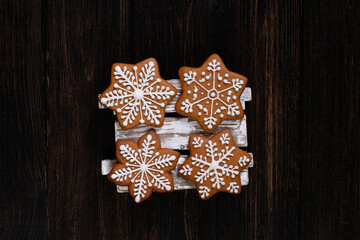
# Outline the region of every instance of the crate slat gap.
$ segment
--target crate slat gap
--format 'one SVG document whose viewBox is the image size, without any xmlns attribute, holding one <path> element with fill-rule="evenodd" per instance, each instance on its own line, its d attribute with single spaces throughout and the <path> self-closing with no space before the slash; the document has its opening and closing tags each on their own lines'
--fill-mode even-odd
<svg viewBox="0 0 360 240">
<path fill-rule="evenodd" d="M 161 128 L 155 128 L 156 132 L 160 139 L 163 148 L 168 148 L 176 150 L 188 150 L 188 139 L 191 134 L 198 134 L 207 137 L 211 136 L 215 133 L 209 134 L 204 133 L 195 120 L 188 118 L 165 117 L 164 124 Z M 215 131 L 218 132 L 228 128 L 233 136 L 235 142 L 238 147 L 247 147 L 247 137 L 246 114 L 243 119 L 234 121 L 226 120 L 221 123 Z M 153 128 L 153 127 L 142 124 L 130 130 L 123 131 L 117 121 L 115 121 L 115 142 L 118 140 L 129 140 L 137 142 L 137 141 L 144 133 Z M 179 175 L 177 170 L 186 159 L 188 155 L 181 155 L 175 169 L 171 172 L 174 182 L 174 190 L 196 189 L 195 184 Z M 181 84 L 179 79 L 172 79 L 167 81 L 177 88 L 178 92 L 174 99 L 166 106 L 165 113 L 175 113 L 175 105 L 180 96 L 182 91 Z M 109 159 L 101 160 L 102 163 L 101 170 L 102 175 L 106 175 L 110 172 L 112 168 L 117 162 L 117 160 Z M 245 102 L 252 100 L 251 88 L 246 87 L 240 97 L 240 101 L 243 108 L 245 111 Z M 251 164 L 240 173 L 241 185 L 245 186 L 249 184 L 248 169 L 249 168 L 253 167 L 254 161 L 252 158 Z M 128 187 L 116 185 L 118 193 L 128 192 Z M 99 109 L 106 109 L 103 105 L 99 103 Z"/>
</svg>

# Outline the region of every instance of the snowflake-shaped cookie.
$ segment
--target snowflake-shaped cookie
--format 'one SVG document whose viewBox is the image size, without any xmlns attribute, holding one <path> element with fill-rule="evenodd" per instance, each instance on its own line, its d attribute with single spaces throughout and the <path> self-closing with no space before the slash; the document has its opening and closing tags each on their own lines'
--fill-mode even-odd
<svg viewBox="0 0 360 240">
<path fill-rule="evenodd" d="M 251 155 L 241 149 L 237 148 L 229 130 L 223 130 L 210 138 L 206 138 L 201 136 L 195 135 L 190 136 L 189 143 L 190 155 L 180 167 L 179 172 L 181 175 L 195 183 L 198 191 L 199 197 L 204 200 L 209 198 L 220 191 L 236 194 L 240 193 L 241 189 L 241 182 L 240 173 L 251 161 Z"/>
<path fill-rule="evenodd" d="M 161 78 L 156 60 L 154 58 L 150 58 L 134 65 L 130 64 L 116 63 L 112 66 L 111 84 L 101 95 L 99 99 L 100 103 L 116 112 L 117 118 L 122 129 L 130 129 L 142 123 L 156 127 L 162 127 L 164 120 L 165 106 L 174 98 L 177 92 L 176 88 L 163 79 Z"/>
<path fill-rule="evenodd" d="M 174 169 L 181 154 L 170 149 L 162 148 L 160 141 L 154 130 L 151 130 L 140 138 L 137 143 L 130 141 L 119 140 L 116 144 L 116 157 L 120 163 L 115 165 L 109 174 L 108 179 L 118 185 L 123 186 L 129 186 L 129 191 L 136 203 L 140 203 L 151 195 L 153 190 L 157 192 L 169 192 L 173 191 L 173 180 L 170 171 Z"/>
<path fill-rule="evenodd" d="M 182 67 L 179 71 L 182 87 L 182 93 L 176 104 L 176 110 L 178 113 L 188 117 L 194 118 L 204 130 L 205 132 L 210 133 L 224 120 L 229 120 L 240 119 L 245 115 L 240 102 L 240 97 L 247 83 L 247 78 L 239 74 L 229 71 L 224 64 L 221 58 L 216 54 L 212 54 L 200 68 Z"/>
</svg>

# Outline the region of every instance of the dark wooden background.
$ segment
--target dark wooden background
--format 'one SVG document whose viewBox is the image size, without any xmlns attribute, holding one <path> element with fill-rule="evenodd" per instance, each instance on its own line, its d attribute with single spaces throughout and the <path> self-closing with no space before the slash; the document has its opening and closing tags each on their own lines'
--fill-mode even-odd
<svg viewBox="0 0 360 240">
<path fill-rule="evenodd" d="M 360 239 L 360 180 L 359 173 L 360 121 L 360 1 L 353 0 L 323 1 L 304 0 L 182 1 L 121 1 L 57 0 L 8 1 L 0 0 L 1 123 L 0 239 Z M 100 174 L 101 159 L 115 157 L 112 111 L 97 109 L 97 95 L 107 87 L 110 81 L 110 69 L 113 62 L 135 63 L 149 57 L 155 57 L 159 63 L 162 77 L 166 79 L 177 78 L 177 70 L 184 65 L 199 66 L 213 52 L 219 53 L 229 69 L 248 76 L 254 99 L 247 106 L 249 150 L 255 154 L 255 166 L 249 171 L 250 181 L 239 196 L 220 193 L 204 203 L 193 190 L 176 192 L 169 194 L 155 194 L 138 207 L 127 194 L 116 194 L 115 186 Z"/>
</svg>

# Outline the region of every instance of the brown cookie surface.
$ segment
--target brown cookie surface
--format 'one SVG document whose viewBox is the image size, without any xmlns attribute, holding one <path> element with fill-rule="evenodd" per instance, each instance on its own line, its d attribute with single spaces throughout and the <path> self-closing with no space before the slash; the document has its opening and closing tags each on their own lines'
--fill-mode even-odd
<svg viewBox="0 0 360 240">
<path fill-rule="evenodd" d="M 162 148 L 159 139 L 154 130 L 151 130 L 141 137 L 137 142 L 120 140 L 116 142 L 116 155 L 117 159 L 120 163 L 115 165 L 108 175 L 108 179 L 117 185 L 129 187 L 129 191 L 136 203 L 140 203 L 152 195 L 153 190 L 157 192 L 170 192 L 174 190 L 173 179 L 169 171 L 174 169 L 180 156 L 180 153 L 170 149 Z"/>
<path fill-rule="evenodd" d="M 124 130 L 132 128 L 142 123 L 155 127 L 161 127 L 164 121 L 165 107 L 175 96 L 177 92 L 177 89 L 165 80 L 161 78 L 157 62 L 154 58 L 150 58 L 136 64 L 115 63 L 112 67 L 111 73 L 111 85 L 103 92 L 99 98 L 99 102 L 108 108 L 116 112 L 117 119 L 120 125 Z"/>
<path fill-rule="evenodd" d="M 241 183 L 240 172 L 250 163 L 252 158 L 250 154 L 236 147 L 235 143 L 229 130 L 223 130 L 212 137 L 208 138 L 197 135 L 191 135 L 189 141 L 190 155 L 180 167 L 179 172 L 182 176 L 194 182 L 196 185 L 199 197 L 205 201 L 215 194 L 220 191 L 226 192 L 234 194 L 239 194 L 241 190 Z"/>
<path fill-rule="evenodd" d="M 182 88 L 182 93 L 176 104 L 176 111 L 180 114 L 195 119 L 206 133 L 210 133 L 224 120 L 229 120 L 240 119 L 244 116 L 244 112 L 240 102 L 240 96 L 244 90 L 247 83 L 247 78 L 242 75 L 232 72 L 227 69 L 219 55 L 213 53 L 204 63 L 201 67 L 197 68 L 187 67 L 180 68 L 179 72 Z"/>
</svg>

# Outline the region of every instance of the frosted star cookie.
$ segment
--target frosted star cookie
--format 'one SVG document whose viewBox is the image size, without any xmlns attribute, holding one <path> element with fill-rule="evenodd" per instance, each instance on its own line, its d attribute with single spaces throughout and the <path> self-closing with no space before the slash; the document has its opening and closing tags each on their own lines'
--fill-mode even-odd
<svg viewBox="0 0 360 240">
<path fill-rule="evenodd" d="M 195 119 L 206 133 L 210 133 L 224 120 L 229 120 L 240 119 L 245 115 L 240 102 L 240 96 L 244 90 L 247 83 L 247 78 L 242 75 L 232 72 L 227 69 L 219 55 L 213 53 L 200 68 L 184 67 L 180 68 L 179 73 L 182 89 L 182 93 L 176 104 L 176 111 L 180 114 Z"/>
<path fill-rule="evenodd" d="M 172 175 L 169 172 L 174 169 L 180 156 L 180 153 L 166 148 L 161 148 L 161 144 L 159 139 L 154 130 L 151 130 L 140 138 L 137 143 L 132 141 L 118 140 L 116 143 L 116 157 L 120 164 L 116 164 L 108 175 L 108 179 L 114 183 L 121 186 L 128 186 L 131 195 L 135 201 L 138 204 L 150 197 L 153 191 L 160 192 L 171 192 L 174 188 Z"/>
<path fill-rule="evenodd" d="M 120 125 L 124 130 L 132 128 L 143 123 L 155 127 L 161 127 L 164 121 L 165 107 L 175 96 L 177 92 L 177 89 L 165 80 L 161 78 L 157 62 L 153 57 L 136 64 L 131 64 L 117 63 L 113 64 L 111 72 L 111 85 L 103 92 L 99 98 L 99 102 L 108 108 L 116 112 L 117 119 Z"/>
<path fill-rule="evenodd" d="M 236 147 L 235 143 L 229 130 L 223 130 L 210 138 L 206 138 L 198 135 L 190 135 L 189 142 L 190 155 L 180 167 L 179 172 L 182 176 L 194 182 L 196 186 L 199 196 L 202 200 L 206 200 L 215 194 L 220 191 L 235 194 L 239 194 L 241 190 L 241 183 L 240 172 L 250 163 L 252 158 L 250 154 Z"/>
</svg>

